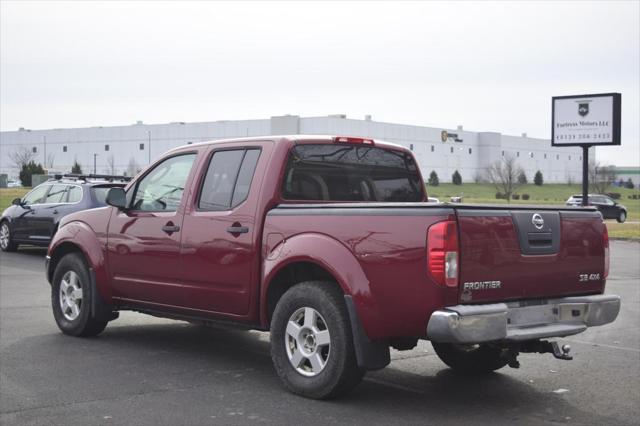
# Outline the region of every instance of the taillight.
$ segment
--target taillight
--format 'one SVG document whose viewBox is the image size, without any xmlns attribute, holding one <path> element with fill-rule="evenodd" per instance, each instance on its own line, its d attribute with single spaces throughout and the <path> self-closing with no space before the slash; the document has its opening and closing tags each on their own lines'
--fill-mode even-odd
<svg viewBox="0 0 640 426">
<path fill-rule="evenodd" d="M 357 137 L 338 136 L 334 138 L 334 142 L 351 143 L 365 144 L 374 145 L 374 141 L 375 140 Z"/>
<path fill-rule="evenodd" d="M 459 267 L 458 262 L 459 256 L 457 226 L 455 221 L 449 220 L 436 223 L 430 226 L 428 230 L 427 242 L 428 262 L 428 270 L 433 279 L 439 284 L 445 286 L 454 287 L 458 286 Z"/>
<path fill-rule="evenodd" d="M 604 223 L 603 234 L 604 257 L 604 279 L 608 278 L 610 267 L 610 253 L 608 231 L 606 225 Z"/>
</svg>

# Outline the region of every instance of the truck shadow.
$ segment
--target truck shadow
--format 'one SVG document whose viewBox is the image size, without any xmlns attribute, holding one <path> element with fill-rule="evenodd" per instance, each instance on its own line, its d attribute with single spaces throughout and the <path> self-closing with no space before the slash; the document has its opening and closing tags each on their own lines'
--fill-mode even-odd
<svg viewBox="0 0 640 426">
<path fill-rule="evenodd" d="M 477 422 L 490 424 L 491 420 L 532 422 L 557 421 L 564 422 L 566 418 L 581 419 L 587 423 L 611 424 L 619 421 L 594 416 L 576 409 L 560 396 L 541 392 L 530 384 L 503 373 L 496 373 L 483 378 L 458 375 L 445 368 L 434 356 L 421 357 L 417 362 L 426 363 L 429 374 L 417 374 L 395 362 L 382 371 L 369 373 L 363 382 L 346 397 L 333 401 L 313 401 L 290 394 L 284 390 L 272 367 L 267 333 L 218 329 L 162 320 L 163 323 L 119 325 L 117 321 L 111 324 L 100 337 L 88 339 L 74 338 L 55 333 L 25 338 L 3 349 L 3 375 L 10 381 L 33 387 L 29 392 L 44 400 L 55 398 L 60 385 L 73 386 L 78 397 L 106 398 L 157 390 L 187 392 L 193 390 L 213 395 L 228 394 L 230 398 L 245 398 L 248 411 L 254 397 L 266 399 L 276 414 L 282 406 L 282 422 L 287 423 L 285 406 L 295 404 L 318 420 L 313 413 L 325 413 L 327 420 L 356 415 L 364 423 L 380 423 L 394 412 L 403 423 Z M 75 375 L 70 376 L 62 366 L 73 358 Z M 46 378 L 40 373 L 47 370 Z"/>
</svg>

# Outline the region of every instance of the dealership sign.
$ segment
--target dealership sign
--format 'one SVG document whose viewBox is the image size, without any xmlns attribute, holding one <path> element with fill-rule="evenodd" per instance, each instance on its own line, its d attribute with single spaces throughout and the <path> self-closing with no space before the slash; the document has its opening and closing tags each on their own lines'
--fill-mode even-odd
<svg viewBox="0 0 640 426">
<path fill-rule="evenodd" d="M 552 98 L 552 146 L 571 146 L 620 145 L 621 97 L 620 93 L 599 94 L 572 96 L 560 96 Z"/>
</svg>

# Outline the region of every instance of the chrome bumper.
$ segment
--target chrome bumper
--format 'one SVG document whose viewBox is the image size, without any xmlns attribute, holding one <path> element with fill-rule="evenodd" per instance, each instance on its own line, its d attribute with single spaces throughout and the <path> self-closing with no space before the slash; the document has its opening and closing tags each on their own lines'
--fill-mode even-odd
<svg viewBox="0 0 640 426">
<path fill-rule="evenodd" d="M 432 341 L 446 343 L 477 343 L 502 340 L 520 341 L 544 338 L 569 336 L 583 332 L 589 327 L 607 324 L 615 321 L 620 309 L 620 297 L 613 295 L 594 295 L 544 300 L 478 305 L 457 305 L 433 312 L 427 326 L 427 338 Z"/>
</svg>

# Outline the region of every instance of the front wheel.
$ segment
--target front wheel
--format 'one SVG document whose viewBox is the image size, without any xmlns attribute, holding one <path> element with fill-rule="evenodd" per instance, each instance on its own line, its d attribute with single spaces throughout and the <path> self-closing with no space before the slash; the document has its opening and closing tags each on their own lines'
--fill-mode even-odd
<svg viewBox="0 0 640 426">
<path fill-rule="evenodd" d="M 626 219 L 626 215 L 627 216 L 625 211 L 620 211 L 620 212 L 616 220 L 620 223 L 624 223 Z"/>
<path fill-rule="evenodd" d="M 457 371 L 472 374 L 485 374 L 499 369 L 507 365 L 509 361 L 505 353 L 505 349 L 488 344 L 481 344 L 469 345 L 431 342 L 438 357 L 451 368 Z"/>
<path fill-rule="evenodd" d="M 271 355 L 276 372 L 284 384 L 290 391 L 303 396 L 316 399 L 327 399 L 345 394 L 359 383 L 363 378 L 365 371 L 357 366 L 352 334 L 348 314 L 342 295 L 332 282 L 315 282 L 311 281 L 296 285 L 289 289 L 277 303 L 271 322 Z"/>
<path fill-rule="evenodd" d="M 0 250 L 7 252 L 12 252 L 16 251 L 18 246 L 13 240 L 13 236 L 11 230 L 7 221 L 5 219 L 0 225 Z"/>
<path fill-rule="evenodd" d="M 90 284 L 89 271 L 84 259 L 77 253 L 71 253 L 64 256 L 56 267 L 53 278 L 51 298 L 53 314 L 59 328 L 64 334 L 85 337 L 98 335 L 106 328 L 107 321 L 95 319 L 91 314 L 91 306 L 94 295 Z"/>
</svg>

